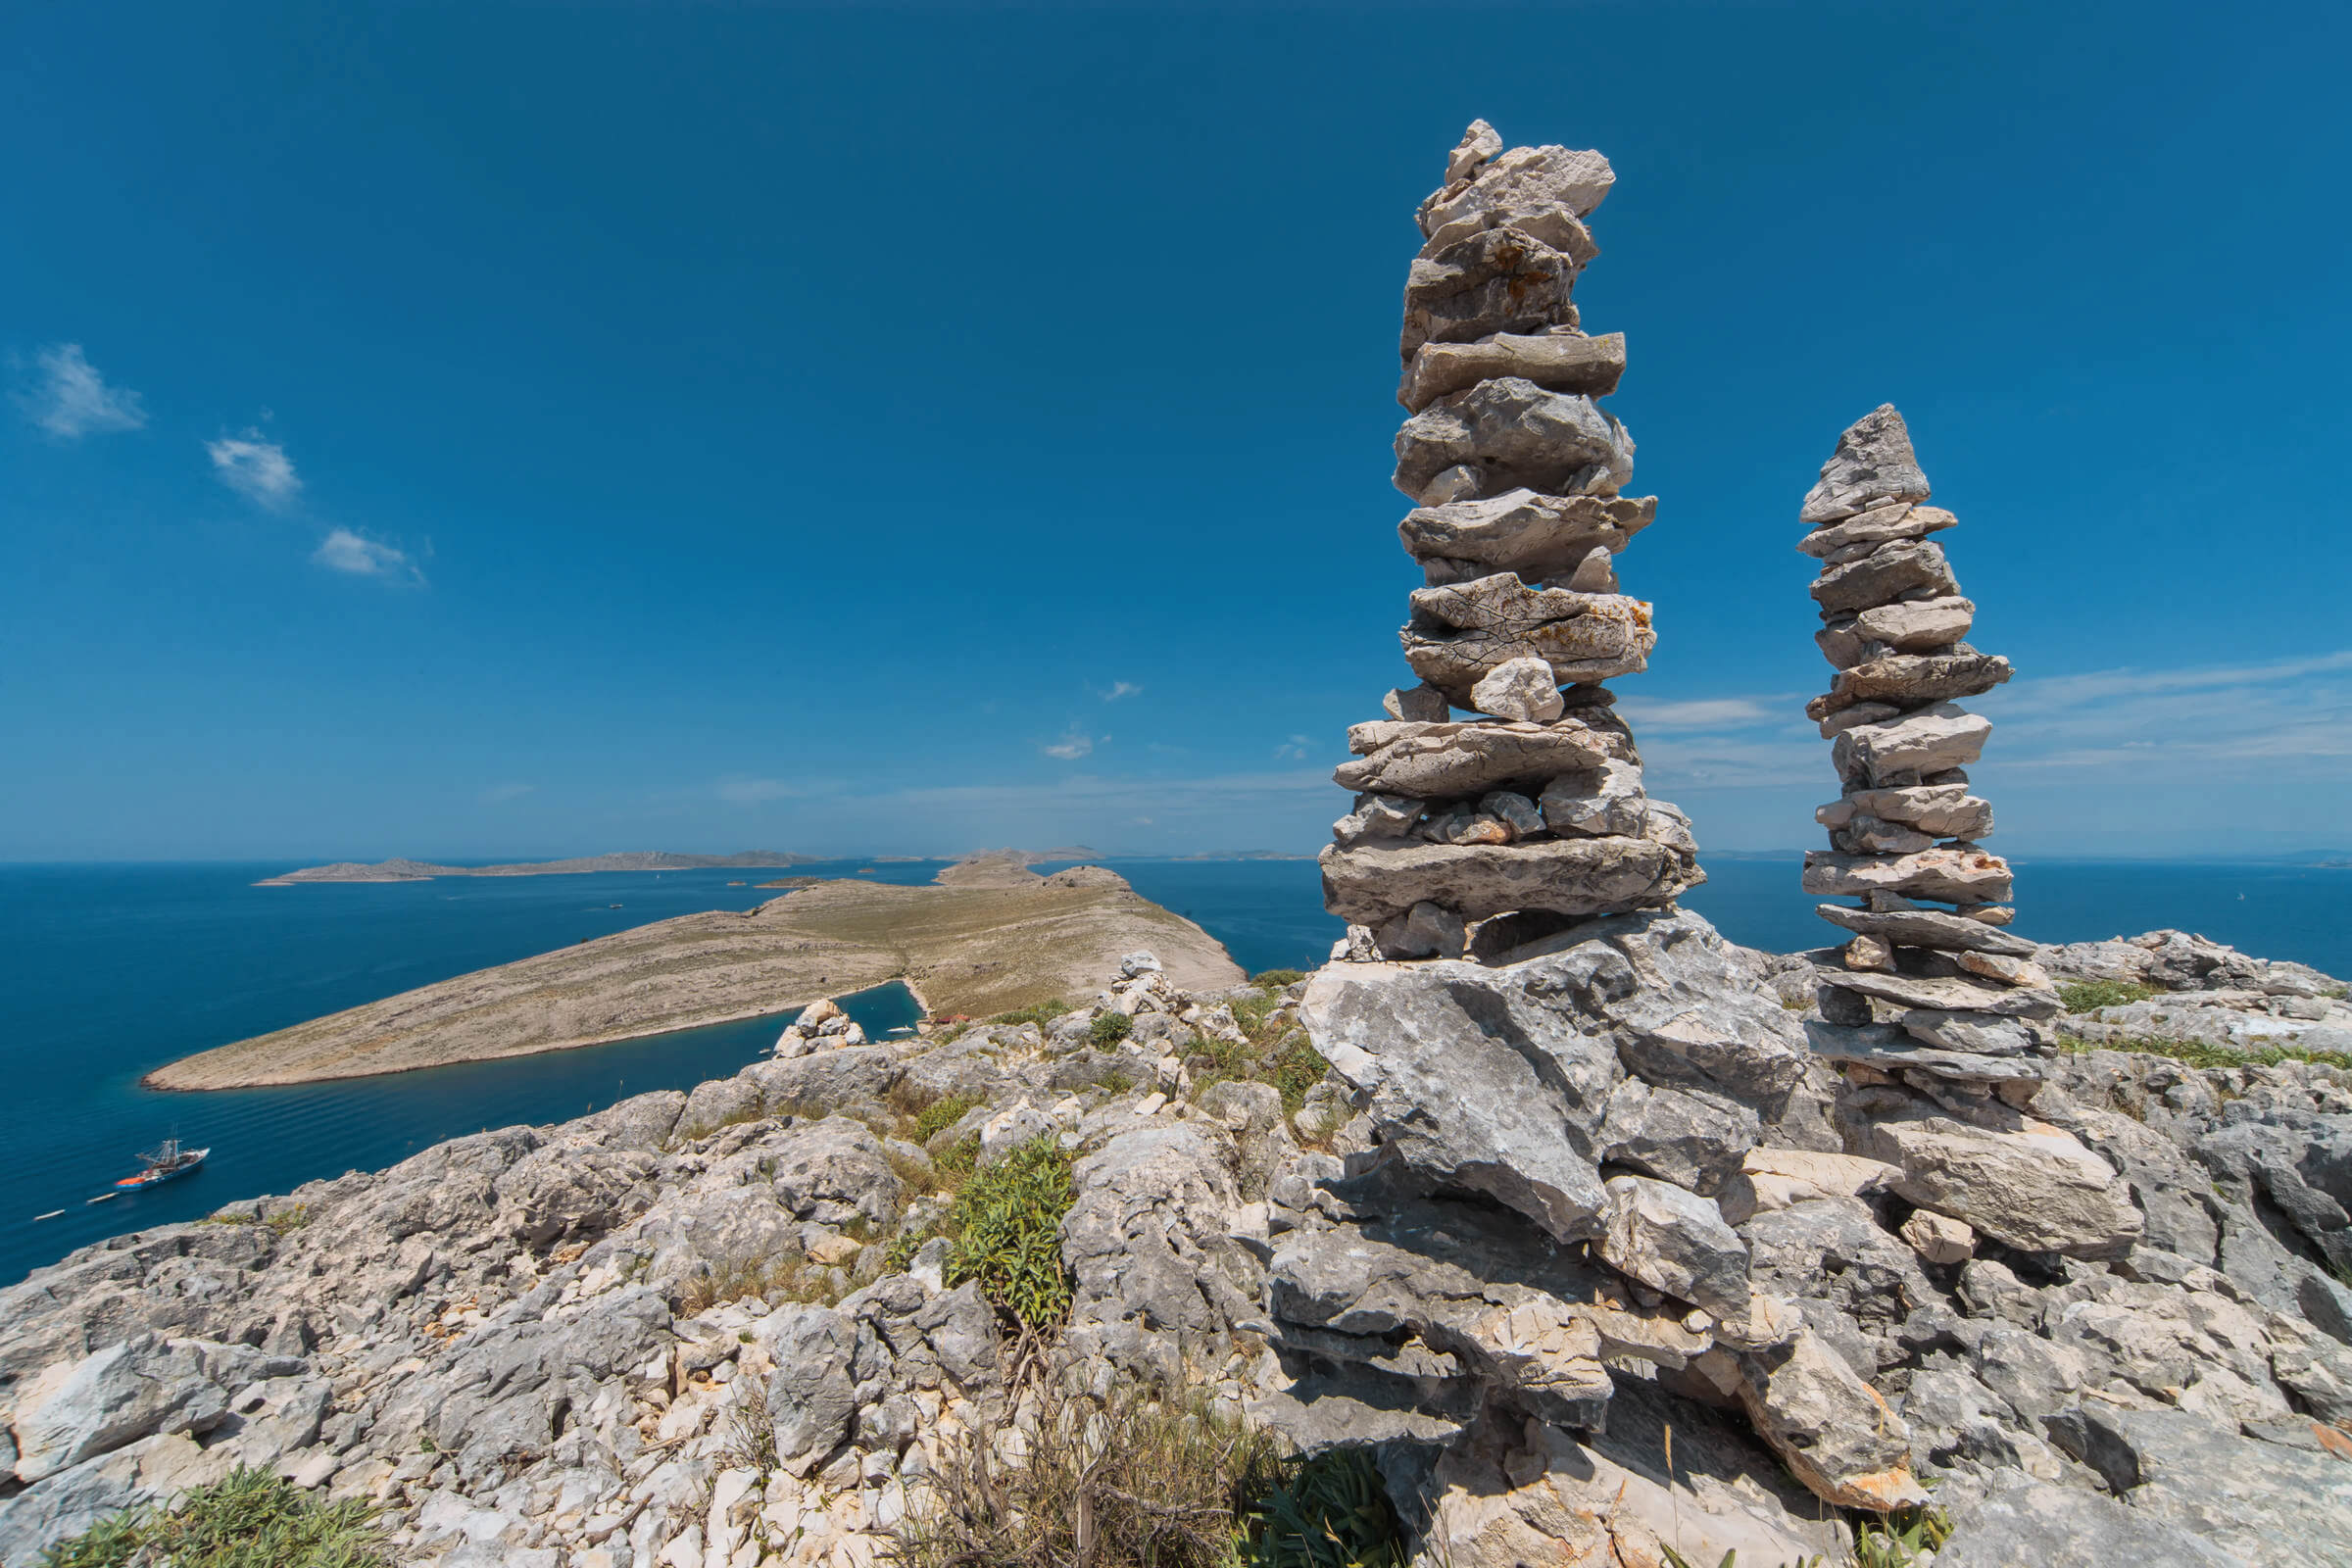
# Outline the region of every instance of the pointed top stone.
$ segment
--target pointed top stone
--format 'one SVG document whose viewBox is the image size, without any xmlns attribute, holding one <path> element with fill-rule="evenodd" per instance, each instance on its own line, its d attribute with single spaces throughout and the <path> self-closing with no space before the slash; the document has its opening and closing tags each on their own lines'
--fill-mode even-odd
<svg viewBox="0 0 2352 1568">
<path fill-rule="evenodd" d="M 1444 183 L 1449 185 L 1472 174 L 1476 170 L 1502 151 L 1503 140 L 1491 124 L 1482 119 L 1472 121 L 1458 144 L 1449 156 Z"/>
<path fill-rule="evenodd" d="M 1805 498 L 1799 519 L 1812 527 L 1839 521 L 1887 502 L 1924 502 L 1930 498 L 1930 487 L 1918 464 L 1903 419 L 1892 404 L 1884 404 L 1843 431 L 1831 458 L 1822 467 L 1819 480 Z"/>
</svg>

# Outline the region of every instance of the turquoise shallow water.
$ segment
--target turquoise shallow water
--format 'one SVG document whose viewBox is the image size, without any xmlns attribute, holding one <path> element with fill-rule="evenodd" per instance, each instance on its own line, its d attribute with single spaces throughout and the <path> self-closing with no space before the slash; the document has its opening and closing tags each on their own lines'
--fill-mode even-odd
<svg viewBox="0 0 2352 1568">
<path fill-rule="evenodd" d="M 290 868 L 276 864 L 0 865 L 0 1283 L 103 1236 L 205 1213 L 230 1199 L 289 1190 L 307 1180 L 390 1163 L 432 1142 L 490 1126 L 565 1119 L 648 1089 L 683 1087 L 736 1070 L 771 1043 L 781 1018 L 760 1019 L 607 1046 L 348 1082 L 201 1095 L 160 1095 L 136 1087 L 142 1072 L 190 1053 L 631 925 L 707 908 L 749 908 L 774 893 L 726 883 L 771 875 L 728 870 L 267 888 L 249 884 Z M 2052 861 L 2020 865 L 2021 931 L 2045 941 L 2072 941 L 2179 925 L 2266 956 L 2302 959 L 2338 976 L 2352 975 L 2352 871 L 2212 865 Z M 1111 860 L 1142 894 L 1199 921 L 1250 971 L 1320 964 L 1342 926 L 1323 912 L 1313 861 Z M 1792 858 L 1709 858 L 1710 882 L 1687 900 L 1738 942 L 1782 951 L 1821 944 L 1829 930 L 1812 917 Z M 215 1152 L 193 1176 L 95 1206 L 82 1200 L 135 1168 L 134 1153 L 172 1134 Z M 897 987 L 845 1000 L 871 1034 L 912 1020 L 912 1002 Z M 874 865 L 878 880 L 924 883 L 938 862 Z M 849 875 L 867 861 L 801 867 L 811 875 Z"/>
</svg>

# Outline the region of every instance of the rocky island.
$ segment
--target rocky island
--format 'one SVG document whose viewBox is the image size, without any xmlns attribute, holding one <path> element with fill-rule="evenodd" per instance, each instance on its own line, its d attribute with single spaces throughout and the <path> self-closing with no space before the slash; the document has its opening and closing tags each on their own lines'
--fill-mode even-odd
<svg viewBox="0 0 2352 1568">
<path fill-rule="evenodd" d="M 1122 952 L 1152 946 L 1189 983 L 1214 987 L 1242 978 L 1220 945 L 1194 924 L 1139 897 L 1114 872 L 1078 866 L 1043 878 L 1012 859 L 985 858 L 944 867 L 930 887 L 842 879 L 816 882 L 743 912 L 713 911 L 659 921 L 466 975 L 180 1059 L 146 1075 L 149 1088 L 204 1090 L 346 1078 L 580 1047 L 779 1012 L 828 997 L 903 979 L 934 1012 L 984 1015 L 1083 993 Z"/>
<path fill-rule="evenodd" d="M 1316 974 L 1188 980 L 1149 951 L 1121 953 L 1059 1002 L 898 1043 L 864 1044 L 818 1004 L 765 1060 L 688 1092 L 643 1095 L 560 1126 L 511 1128 L 83 1250 L 0 1295 L 0 1561 L 25 1564 L 123 1510 L 265 1484 L 372 1515 L 369 1561 L 464 1568 L 868 1568 L 871 1564 L 1268 1562 L 1283 1529 L 1345 1561 L 1443 1568 L 2145 1564 L 2275 1568 L 2352 1564 L 2352 1011 L 2341 980 L 2174 931 L 2056 947 L 2028 937 L 1967 774 L 1989 726 L 1950 705 L 2007 674 L 1976 650 L 1906 427 L 1885 407 L 1848 429 L 1802 510 L 1833 690 L 1815 705 L 1842 784 L 1805 880 L 1840 942 L 1800 955 L 1743 950 L 1676 902 L 1698 873 L 1687 823 L 1642 789 L 1634 741 L 1598 682 L 1639 668 L 1651 634 L 1606 559 L 1651 505 L 1619 497 L 1632 447 L 1591 401 L 1613 383 L 1623 345 L 1582 335 L 1568 294 L 1613 173 L 1598 152 L 1512 148 L 1479 122 L 1447 160 L 1407 294 L 1408 448 L 1406 544 L 1431 575 L 1403 640 L 1420 679 L 1355 736 L 1325 886 L 1351 929 Z M 900 894 L 1043 899 L 1003 862 Z"/>
<path fill-rule="evenodd" d="M 814 861 L 822 858 L 782 852 L 754 851 L 724 856 L 691 855 L 666 852 L 627 852 L 535 862 L 519 862 L 478 866 L 458 866 L 398 858 L 375 863 L 341 862 L 303 868 L 259 881 L 254 886 L 283 886 L 318 883 L 378 883 L 415 881 L 453 877 L 503 877 L 697 869 L 784 868 Z"/>
</svg>

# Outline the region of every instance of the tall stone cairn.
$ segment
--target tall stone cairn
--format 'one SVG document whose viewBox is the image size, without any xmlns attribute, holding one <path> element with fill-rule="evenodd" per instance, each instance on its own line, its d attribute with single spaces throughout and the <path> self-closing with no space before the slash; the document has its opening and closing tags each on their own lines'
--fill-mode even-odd
<svg viewBox="0 0 2352 1568">
<path fill-rule="evenodd" d="M 1495 956 L 1582 918 L 1664 906 L 1702 879 L 1688 817 L 1645 794 L 1634 738 L 1601 681 L 1643 669 L 1655 642 L 1650 604 L 1620 593 L 1613 557 L 1655 516 L 1655 498 L 1626 498 L 1635 443 L 1595 400 L 1614 391 L 1626 364 L 1623 334 L 1586 335 L 1571 296 L 1578 273 L 1599 253 L 1587 223 L 1615 179 L 1603 155 L 1554 146 L 1510 149 L 1480 120 L 1448 157 L 1445 182 L 1416 213 L 1425 241 L 1406 279 L 1398 400 L 1410 414 L 1396 438 L 1396 486 L 1418 503 L 1398 526 L 1401 543 L 1426 573 L 1399 638 L 1419 684 L 1388 693 L 1385 718 L 1349 728 L 1350 760 L 1334 777 L 1357 797 L 1321 858 L 1327 907 L 1351 924 L 1336 957 Z"/>
<path fill-rule="evenodd" d="M 1954 704 L 2009 680 L 2011 664 L 1965 642 L 1976 607 L 1961 594 L 1941 546 L 1928 538 L 1957 523 L 1951 513 L 1935 507 L 1900 414 L 1885 404 L 1844 431 L 1799 514 L 1810 530 L 1796 548 L 1823 563 L 1812 591 L 1824 624 L 1816 639 L 1837 674 L 1806 711 L 1834 743 L 1841 798 L 1817 809 L 1832 849 L 1808 854 L 1802 878 L 1806 892 L 1859 901 L 1819 905 L 1820 915 L 1851 936 L 1825 970 L 1813 1047 L 1866 1082 L 1901 1082 L 1941 1102 L 2030 1099 L 2053 1046 L 2036 1025 L 2058 1013 L 2059 998 L 2033 959 L 2036 945 L 2010 933 L 2012 878 L 2007 862 L 1980 847 L 1994 825 L 1989 802 L 1971 794 L 1965 765 L 1978 759 L 1992 726 Z"/>
</svg>

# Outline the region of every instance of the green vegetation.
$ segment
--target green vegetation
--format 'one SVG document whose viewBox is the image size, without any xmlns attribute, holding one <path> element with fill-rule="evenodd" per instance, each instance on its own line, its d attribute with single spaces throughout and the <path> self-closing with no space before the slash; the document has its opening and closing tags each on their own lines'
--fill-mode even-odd
<svg viewBox="0 0 2352 1568">
<path fill-rule="evenodd" d="M 391 1561 L 373 1522 L 373 1510 L 358 1499 L 326 1504 L 266 1471 L 240 1467 L 221 1481 L 187 1493 L 177 1510 L 136 1509 L 100 1521 L 83 1534 L 49 1548 L 41 1558 L 42 1568 L 390 1568 Z"/>
<path fill-rule="evenodd" d="M 1105 1010 L 1097 1016 L 1089 1026 L 1088 1038 L 1093 1045 L 1100 1048 L 1108 1048 L 1127 1038 L 1132 1029 L 1132 1018 L 1115 1010 Z"/>
<path fill-rule="evenodd" d="M 1305 978 L 1305 972 L 1295 969 L 1280 968 L 1264 971 L 1252 977 L 1250 985 L 1266 989 L 1287 987 Z"/>
<path fill-rule="evenodd" d="M 2087 1013 L 2102 1007 L 2127 1004 L 2166 994 L 2161 988 L 2135 983 L 2105 981 L 2070 983 L 2059 988 L 2062 1006 L 2069 1013 Z"/>
<path fill-rule="evenodd" d="M 945 1096 L 923 1106 L 913 1114 L 913 1124 L 907 1135 L 910 1142 L 927 1145 L 930 1139 L 960 1121 L 968 1112 L 985 1102 L 985 1096 L 971 1093 L 957 1093 Z"/>
<path fill-rule="evenodd" d="M 907 1226 L 894 1239 L 887 1267 L 903 1271 L 921 1245 L 935 1235 L 950 1238 L 951 1250 L 946 1273 L 950 1286 L 976 1279 L 989 1299 L 1027 1329 L 1051 1333 L 1067 1316 L 1072 1289 L 1061 1262 L 1058 1226 L 1074 1200 L 1070 1156 L 1050 1133 L 1021 1146 L 994 1166 L 969 1174 L 947 1210 L 931 1227 Z"/>
<path fill-rule="evenodd" d="M 1041 1029 L 1054 1019 L 1073 1010 L 1071 1004 L 1059 999 L 1051 999 L 1026 1007 L 997 1014 L 989 1021 L 995 1025 L 1016 1025 L 1035 1022 Z"/>
<path fill-rule="evenodd" d="M 1239 1557 L 1250 1568 L 1401 1568 L 1407 1560 L 1401 1527 L 1368 1452 L 1361 1449 L 1336 1449 L 1314 1457 L 1261 1461 L 1246 1490 L 1254 1494 L 1237 1509 Z"/>
<path fill-rule="evenodd" d="M 2198 1042 L 2134 1036 L 2112 1042 L 2093 1042 L 2063 1034 L 2058 1040 L 2059 1049 L 2072 1054 L 2112 1051 L 2160 1055 L 2202 1069 L 2278 1065 L 2289 1061 L 2352 1070 L 2352 1055 L 2341 1052 L 2272 1046 L 2242 1050 Z"/>
<path fill-rule="evenodd" d="M 1304 1030 L 1298 1026 L 1293 1015 L 1281 1011 L 1287 1000 L 1278 989 L 1264 989 L 1268 976 L 1259 976 L 1257 994 L 1232 1003 L 1233 1014 L 1246 1039 L 1241 1045 L 1205 1037 L 1196 1050 L 1209 1056 L 1214 1064 L 1206 1074 L 1196 1074 L 1196 1094 L 1217 1082 L 1236 1079 L 1270 1084 L 1280 1093 L 1286 1116 L 1296 1118 L 1303 1106 L 1305 1096 L 1328 1073 L 1329 1063 L 1315 1051 Z M 1292 971 L 1271 971 L 1276 977 Z"/>
<path fill-rule="evenodd" d="M 1925 1554 L 1939 1551 L 1952 1535 L 1949 1519 L 1941 1509 L 1925 1506 L 1896 1512 L 1881 1520 L 1856 1520 L 1854 1564 L 1858 1568 L 1910 1568 Z"/>
<path fill-rule="evenodd" d="M 1273 1436 L 1217 1416 L 1197 1396 L 1157 1400 L 1130 1389 L 1102 1403 L 1041 1383 L 1035 1435 L 977 1429 L 955 1439 L 939 1469 L 922 1480 L 896 1550 L 901 1568 L 1060 1568 L 1076 1562 L 1095 1568 L 1400 1568 L 1405 1559 L 1400 1530 L 1369 1458 L 1346 1452 L 1307 1460 L 1285 1457 Z M 1027 1455 L 1016 1464 L 999 1456 L 1007 1446 Z"/>
</svg>

